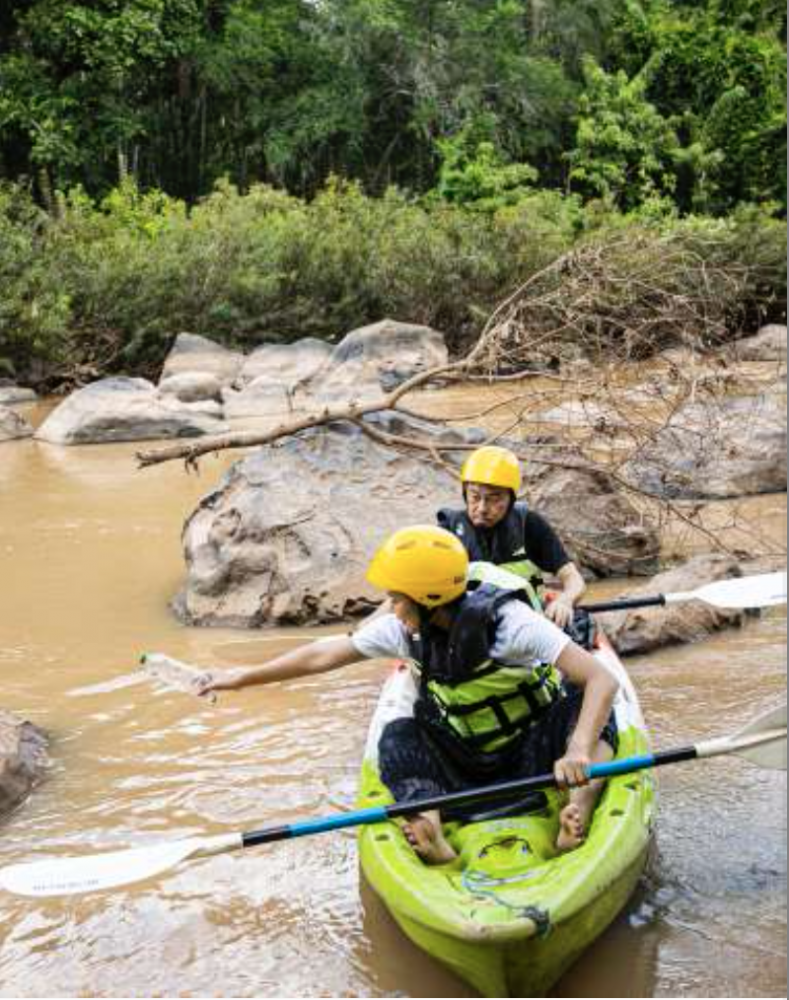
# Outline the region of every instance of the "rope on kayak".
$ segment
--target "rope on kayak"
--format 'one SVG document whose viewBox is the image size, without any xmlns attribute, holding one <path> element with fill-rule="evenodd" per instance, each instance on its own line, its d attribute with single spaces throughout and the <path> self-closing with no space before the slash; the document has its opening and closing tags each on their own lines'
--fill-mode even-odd
<svg viewBox="0 0 789 1000">
<path fill-rule="evenodd" d="M 532 877 L 532 873 L 507 877 L 498 878 L 477 870 L 465 869 L 462 875 L 462 886 L 475 898 L 491 900 L 509 910 L 519 917 L 531 919 L 537 928 L 538 937 L 545 937 L 551 930 L 551 922 L 548 912 L 536 906 L 520 906 L 510 903 L 494 890 L 498 887 L 516 884 L 527 880 Z"/>
</svg>

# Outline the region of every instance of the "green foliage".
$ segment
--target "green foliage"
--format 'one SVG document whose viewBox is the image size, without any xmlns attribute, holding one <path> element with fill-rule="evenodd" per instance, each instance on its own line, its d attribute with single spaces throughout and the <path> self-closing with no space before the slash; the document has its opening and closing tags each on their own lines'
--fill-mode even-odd
<svg viewBox="0 0 789 1000">
<path fill-rule="evenodd" d="M 494 171 L 517 164 L 534 168 L 544 186 L 566 191 L 570 154 L 576 157 L 574 183 L 591 197 L 611 187 L 621 205 L 669 197 L 680 211 L 728 211 L 741 201 L 785 201 L 785 10 L 770 0 L 247 0 L 9 0 L 0 7 L 0 177 L 35 179 L 45 205 L 52 190 L 79 185 L 101 197 L 129 174 L 143 187 L 157 188 L 194 203 L 226 175 L 244 191 L 257 182 L 273 183 L 310 198 L 332 174 L 361 181 L 367 191 L 381 194 L 391 183 L 421 195 L 438 186 L 454 199 L 456 186 L 486 187 Z M 473 180 L 476 144 L 491 143 L 499 162 L 478 163 L 482 176 Z M 612 114 L 621 133 L 601 138 L 589 124 Z M 468 163 L 451 162 L 458 137 L 474 135 L 476 141 L 462 151 Z M 499 174 L 490 204 L 520 184 Z M 610 76 L 611 88 L 604 96 L 600 80 L 585 69 L 592 60 Z M 652 135 L 659 145 L 652 164 L 645 146 Z M 672 131 L 677 136 L 676 163 L 667 153 Z M 641 191 L 623 193 L 634 171 Z M 624 150 L 631 137 L 640 150 Z"/>
<path fill-rule="evenodd" d="M 631 75 L 639 74 L 646 82 L 646 96 L 675 129 L 684 152 L 680 159 L 675 198 L 680 211 L 701 210 L 725 213 L 741 202 L 774 202 L 786 205 L 785 150 L 786 100 L 785 9 L 759 0 L 710 0 L 702 5 L 653 0 L 641 9 L 629 4 L 618 20 L 612 47 L 615 61 Z"/>
<path fill-rule="evenodd" d="M 447 202 L 483 211 L 494 212 L 508 205 L 516 204 L 532 190 L 537 177 L 537 171 L 527 164 L 507 164 L 492 142 L 481 142 L 475 145 L 469 141 L 468 130 L 458 136 L 452 139 L 439 140 L 438 147 L 442 162 L 435 192 L 437 196 Z"/>
<path fill-rule="evenodd" d="M 220 182 L 211 195 L 189 211 L 183 202 L 158 192 L 141 193 L 129 179 L 97 204 L 79 188 L 59 200 L 57 217 L 48 216 L 18 189 L 0 188 L 0 356 L 21 374 L 56 381 L 83 367 L 102 374 L 120 371 L 155 375 L 175 334 L 185 329 L 249 350 L 262 342 L 289 341 L 310 335 L 333 340 L 351 329 L 386 316 L 429 324 L 447 332 L 456 347 L 473 337 L 498 301 L 580 241 L 606 240 L 613 230 L 626 243 L 643 232 L 681 232 L 695 253 L 713 261 L 746 266 L 754 278 L 738 309 L 756 318 L 780 315 L 785 303 L 783 226 L 755 207 L 726 220 L 693 217 L 679 222 L 653 213 L 649 204 L 630 217 L 555 191 L 526 190 L 512 203 L 491 212 L 454 205 L 437 198 L 422 204 L 391 187 L 379 199 L 365 195 L 358 184 L 334 179 L 309 202 L 259 184 L 243 195 L 229 182 Z"/>
<path fill-rule="evenodd" d="M 581 99 L 576 146 L 567 157 L 571 165 L 570 180 L 574 188 L 589 196 L 602 198 L 625 212 L 647 203 L 665 202 L 668 206 L 676 184 L 673 165 L 679 146 L 676 134 L 669 124 L 646 98 L 646 84 L 642 78 L 628 79 L 624 72 L 608 74 L 591 60 L 585 62 L 586 90 Z"/>
</svg>

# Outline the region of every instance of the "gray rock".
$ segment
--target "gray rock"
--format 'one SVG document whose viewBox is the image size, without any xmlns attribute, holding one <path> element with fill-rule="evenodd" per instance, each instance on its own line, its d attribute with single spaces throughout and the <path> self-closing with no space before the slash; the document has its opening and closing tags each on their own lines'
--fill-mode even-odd
<svg viewBox="0 0 789 1000">
<path fill-rule="evenodd" d="M 210 400 L 221 402 L 222 385 L 220 381 L 214 374 L 203 372 L 195 372 L 185 371 L 179 374 L 171 375 L 160 381 L 158 391 L 161 397 L 173 396 L 180 402 L 189 403 Z"/>
<path fill-rule="evenodd" d="M 214 375 L 222 385 L 231 385 L 238 375 L 244 363 L 244 356 L 202 336 L 182 332 L 177 337 L 165 362 L 160 381 L 167 379 L 171 376 L 195 372 Z"/>
<path fill-rule="evenodd" d="M 612 406 L 599 403 L 593 400 L 568 400 L 555 407 L 538 414 L 533 418 L 536 422 L 558 424 L 571 429 L 586 428 L 601 431 L 609 428 L 618 430 L 626 426 L 626 422 L 619 412 Z"/>
<path fill-rule="evenodd" d="M 350 424 L 338 424 L 329 429 L 310 430 L 278 447 L 265 447 L 234 465 L 216 491 L 204 499 L 185 525 L 183 539 L 188 575 L 185 587 L 174 604 L 180 617 L 193 624 L 255 627 L 264 624 L 336 621 L 370 608 L 382 597 L 364 579 L 368 562 L 379 543 L 400 525 L 421 521 L 433 522 L 439 503 L 457 492 L 457 481 L 444 469 L 378 445 Z M 406 422 L 393 415 L 382 415 L 378 425 L 398 434 L 406 430 Z M 478 434 L 446 432 L 443 441 L 477 443 Z"/>
<path fill-rule="evenodd" d="M 787 456 L 786 410 L 780 394 L 767 392 L 757 396 L 732 397 L 707 403 L 691 403 L 676 412 L 669 423 L 621 470 L 634 484 L 660 497 L 686 499 L 721 499 L 763 493 L 786 492 Z"/>
<path fill-rule="evenodd" d="M 263 376 L 246 385 L 240 392 L 230 389 L 223 390 L 224 412 L 228 419 L 248 417 L 261 417 L 286 414 L 292 410 L 292 399 L 285 385 L 270 382 L 267 376 Z"/>
<path fill-rule="evenodd" d="M 387 320 L 350 332 L 337 346 L 326 363 L 303 388 L 320 403 L 331 403 L 346 400 L 373 402 L 419 372 L 448 363 L 448 353 L 443 334 L 428 327 Z"/>
<path fill-rule="evenodd" d="M 46 750 L 47 742 L 45 734 L 31 723 L 19 719 L 9 712 L 0 710 L 0 812 L 6 812 L 25 798 L 37 782 L 41 780 L 49 762 Z"/>
<path fill-rule="evenodd" d="M 101 380 L 75 392 L 52 412 L 36 433 L 36 439 L 64 445 L 164 439 L 218 434 L 229 430 L 228 425 L 218 418 L 216 403 L 181 404 L 175 399 L 162 398 L 148 380 L 119 377 Z M 214 406 L 213 412 L 204 412 Z"/>
<path fill-rule="evenodd" d="M 602 469 L 590 472 L 569 468 L 553 467 L 535 471 L 533 466 L 526 466 L 526 479 L 529 504 L 547 517 L 563 541 L 570 557 L 581 567 L 596 576 L 649 575 L 657 570 L 661 538 L 655 527 L 648 523 L 617 484 Z"/>
<path fill-rule="evenodd" d="M 755 336 L 744 338 L 733 343 L 729 352 L 733 358 L 743 361 L 774 361 L 779 362 L 786 361 L 787 355 L 787 326 L 779 324 L 770 324 L 761 328 Z"/>
<path fill-rule="evenodd" d="M 0 405 L 7 406 L 20 404 L 34 402 L 38 399 L 36 392 L 32 389 L 20 387 L 13 384 L 4 384 L 0 386 Z"/>
<path fill-rule="evenodd" d="M 326 342 L 313 338 L 305 338 L 290 344 L 267 344 L 257 349 L 247 356 L 237 378 L 238 387 L 243 388 L 253 382 L 262 385 L 266 381 L 272 385 L 281 386 L 291 393 L 300 382 L 308 381 L 331 358 L 332 346 Z"/>
<path fill-rule="evenodd" d="M 634 655 L 648 652 L 667 645 L 700 641 L 723 628 L 742 625 L 746 614 L 739 610 L 718 609 L 697 600 L 667 606 L 609 613 L 599 616 L 602 626 L 620 655 Z M 742 576 L 740 561 L 726 555 L 701 555 L 680 566 L 655 576 L 648 585 L 622 595 L 628 597 L 687 592 L 712 581 Z"/>
<path fill-rule="evenodd" d="M 12 410 L 4 406 L 0 405 L 0 442 L 22 438 L 33 436 L 33 429 L 29 422 Z"/>
</svg>

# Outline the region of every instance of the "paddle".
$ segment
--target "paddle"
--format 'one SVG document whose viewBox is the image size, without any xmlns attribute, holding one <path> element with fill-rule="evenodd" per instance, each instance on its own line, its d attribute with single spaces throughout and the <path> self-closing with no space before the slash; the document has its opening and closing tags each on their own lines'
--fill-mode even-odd
<svg viewBox="0 0 789 1000">
<path fill-rule="evenodd" d="M 743 609 L 769 607 L 787 603 L 787 577 L 785 571 L 754 576 L 721 580 L 700 587 L 692 591 L 630 598 L 590 604 L 580 605 L 580 609 L 592 613 L 622 610 L 653 606 L 662 606 L 694 600 L 698 600 L 716 607 L 726 609 Z"/>
<path fill-rule="evenodd" d="M 620 599 L 591 604 L 580 605 L 579 609 L 591 613 L 596 613 L 653 606 L 662 606 L 694 600 L 699 600 L 716 607 L 734 609 L 760 608 L 785 604 L 787 600 L 787 576 L 785 571 L 723 580 L 704 585 L 693 591 Z M 516 589 L 523 586 L 523 579 L 506 568 L 483 562 L 474 562 L 470 564 L 469 579 L 486 582 L 505 589 Z"/>
<path fill-rule="evenodd" d="M 68 858 L 19 864 L 0 869 L 0 887 L 16 894 L 37 897 L 58 896 L 113 889 L 156 876 L 186 860 L 277 841 L 346 828 L 373 824 L 430 810 L 463 805 L 487 799 L 506 799 L 525 792 L 555 785 L 554 775 L 542 775 L 416 801 L 375 807 L 267 828 L 256 831 L 186 839 L 163 844 L 72 859 Z M 786 770 L 787 713 L 784 704 L 760 716 L 735 734 L 672 750 L 593 765 L 587 769 L 589 779 L 604 778 L 669 764 L 726 754 L 736 754 L 760 766 Z"/>
</svg>

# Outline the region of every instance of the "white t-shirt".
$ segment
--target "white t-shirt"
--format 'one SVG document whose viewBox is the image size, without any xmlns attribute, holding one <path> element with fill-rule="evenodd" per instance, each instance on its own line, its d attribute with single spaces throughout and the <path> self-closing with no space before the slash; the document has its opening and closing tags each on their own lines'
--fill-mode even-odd
<svg viewBox="0 0 789 1000">
<path fill-rule="evenodd" d="M 530 667 L 537 664 L 554 664 L 570 640 L 557 626 L 521 602 L 511 602 L 499 609 L 496 639 L 490 651 L 491 658 L 506 665 Z M 362 657 L 369 659 L 407 657 L 410 652 L 405 628 L 394 614 L 386 614 L 369 622 L 351 636 L 351 641 Z"/>
</svg>

